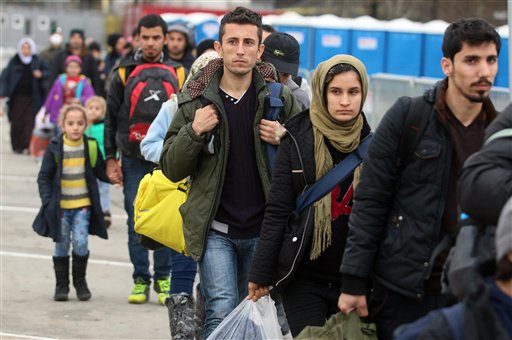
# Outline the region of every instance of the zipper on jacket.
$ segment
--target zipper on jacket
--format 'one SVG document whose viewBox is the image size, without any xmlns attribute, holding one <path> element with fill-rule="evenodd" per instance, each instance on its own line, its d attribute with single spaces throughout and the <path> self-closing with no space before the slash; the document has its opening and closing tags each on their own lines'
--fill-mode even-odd
<svg viewBox="0 0 512 340">
<path fill-rule="evenodd" d="M 304 244 L 304 241 L 309 222 L 309 219 L 311 210 L 311 206 L 307 208 L 309 209 L 308 210 L 305 223 L 305 227 L 303 231 L 299 247 L 294 259 L 291 267 L 287 274 L 278 281 L 275 285 L 275 287 L 279 286 L 279 284 L 288 278 L 292 273 L 297 263 L 297 260 Z"/>
</svg>

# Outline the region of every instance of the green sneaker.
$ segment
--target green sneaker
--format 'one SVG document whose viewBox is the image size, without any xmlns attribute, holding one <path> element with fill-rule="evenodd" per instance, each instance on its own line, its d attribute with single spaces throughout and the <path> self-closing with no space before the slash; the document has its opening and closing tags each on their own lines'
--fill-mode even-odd
<svg viewBox="0 0 512 340">
<path fill-rule="evenodd" d="M 136 278 L 138 279 L 135 279 L 135 285 L 132 291 L 132 293 L 128 298 L 128 302 L 134 304 L 140 304 L 144 303 L 148 300 L 149 296 L 149 284 L 144 281 L 144 280 L 140 278 Z"/>
<path fill-rule="evenodd" d="M 170 278 L 168 275 L 167 277 L 163 277 L 159 279 L 154 282 L 154 291 L 158 293 L 158 297 L 159 301 L 162 305 L 165 305 L 165 300 L 169 297 L 170 291 Z"/>
</svg>

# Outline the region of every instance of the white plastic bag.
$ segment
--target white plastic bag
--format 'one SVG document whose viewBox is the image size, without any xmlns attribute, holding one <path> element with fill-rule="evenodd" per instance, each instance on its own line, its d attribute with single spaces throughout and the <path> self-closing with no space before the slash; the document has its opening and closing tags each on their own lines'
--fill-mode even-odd
<svg viewBox="0 0 512 340">
<path fill-rule="evenodd" d="M 47 114 L 44 105 L 38 112 L 35 117 L 35 123 L 34 127 L 33 134 L 34 135 L 43 139 L 50 139 L 54 136 L 55 125 L 49 121 L 49 114 Z"/>
<path fill-rule="evenodd" d="M 256 302 L 249 300 L 244 300 L 225 318 L 208 338 L 207 340 L 219 340 L 234 339 L 238 340 L 247 339 L 253 340 L 276 339 L 283 339 L 278 320 L 274 301 L 268 296 L 264 296 Z"/>
</svg>

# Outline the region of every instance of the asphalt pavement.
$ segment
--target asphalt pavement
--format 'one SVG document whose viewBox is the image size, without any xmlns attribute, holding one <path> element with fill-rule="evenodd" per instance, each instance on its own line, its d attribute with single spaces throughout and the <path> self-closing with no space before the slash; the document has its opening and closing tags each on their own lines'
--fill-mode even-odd
<svg viewBox="0 0 512 340">
<path fill-rule="evenodd" d="M 109 230 L 109 240 L 104 240 L 94 236 L 89 237 L 90 257 L 87 274 L 87 280 L 93 298 L 85 303 L 76 298 L 75 290 L 71 286 L 70 299 L 66 302 L 53 302 L 55 279 L 52 265 L 53 241 L 35 234 L 31 227 L 40 205 L 36 179 L 39 166 L 30 156 L 13 154 L 10 148 L 9 127 L 6 117 L 0 117 L 0 319 L 0 339 L 170 339 L 167 308 L 158 303 L 157 294 L 152 291 L 148 303 L 141 305 L 132 305 L 126 302 L 132 288 L 132 266 L 129 260 L 127 244 L 126 215 L 123 208 L 122 189 L 111 187 L 113 223 Z"/>
</svg>

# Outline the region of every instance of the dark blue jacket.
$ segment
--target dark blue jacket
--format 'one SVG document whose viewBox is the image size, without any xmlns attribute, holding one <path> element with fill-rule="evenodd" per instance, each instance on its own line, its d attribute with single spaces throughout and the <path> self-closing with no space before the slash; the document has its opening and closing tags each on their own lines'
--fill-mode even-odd
<svg viewBox="0 0 512 340">
<path fill-rule="evenodd" d="M 37 179 L 42 206 L 33 224 L 33 230 L 41 236 L 50 237 L 56 242 L 60 241 L 61 229 L 61 210 L 60 206 L 63 148 L 63 135 L 61 134 L 52 139 L 45 152 L 42 164 Z M 91 202 L 91 211 L 89 227 L 89 234 L 98 236 L 105 239 L 108 238 L 106 227 L 104 221 L 104 217 L 100 202 L 100 197 L 96 178 L 109 183 L 106 173 L 106 168 L 105 163 L 98 146 L 96 163 L 93 169 L 90 162 L 87 139 L 93 139 L 84 135 L 85 172 L 88 191 Z"/>
<path fill-rule="evenodd" d="M 9 62 L 5 69 L 2 72 L 0 79 L 0 97 L 7 97 L 12 98 L 15 94 L 14 92 L 21 79 L 23 71 L 23 65 L 17 54 Z M 34 112 L 37 112 L 43 104 L 44 100 L 44 91 L 43 84 L 44 78 L 49 77 L 49 71 L 44 61 L 35 54 L 30 64 L 32 71 L 39 69 L 43 75 L 41 79 L 32 78 L 32 97 L 34 101 Z M 13 103 L 11 99 L 8 103 Z"/>
</svg>

